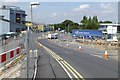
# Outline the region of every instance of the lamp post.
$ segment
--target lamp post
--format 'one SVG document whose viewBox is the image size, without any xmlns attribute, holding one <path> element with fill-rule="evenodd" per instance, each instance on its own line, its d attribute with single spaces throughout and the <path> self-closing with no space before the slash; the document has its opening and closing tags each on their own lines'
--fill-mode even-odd
<svg viewBox="0 0 120 80">
<path fill-rule="evenodd" d="M 27 49 L 26 47 L 27 51 L 27 80 L 29 77 L 29 38 L 30 34 L 29 36 L 30 26 L 28 26 L 27 29 Z M 32 6 L 41 5 L 37 2 L 31 2 L 30 5 L 31 12 L 30 10 L 31 14 L 30 16 L 31 18 L 31 28 L 33 25 L 33 19 L 32 10 Z"/>
</svg>

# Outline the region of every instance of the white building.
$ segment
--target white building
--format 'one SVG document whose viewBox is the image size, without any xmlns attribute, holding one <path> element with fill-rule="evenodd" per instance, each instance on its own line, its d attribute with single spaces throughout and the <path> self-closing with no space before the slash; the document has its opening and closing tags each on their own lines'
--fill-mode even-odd
<svg viewBox="0 0 120 80">
<path fill-rule="evenodd" d="M 0 20 L 0 35 L 3 34 L 4 34 L 10 31 L 9 24 L 10 26 L 10 23 L 2 20 L 1 18 Z M 2 18 L 1 15 L 0 17 Z M 3 26 L 4 26 L 4 27 L 3 28 Z"/>
<path fill-rule="evenodd" d="M 103 35 L 105 33 L 107 34 L 107 41 L 118 41 L 118 30 L 117 30 L 119 26 L 120 25 L 116 24 L 108 23 L 110 24 L 107 23 L 103 24 L 99 24 L 102 26 L 106 26 L 102 28 L 100 28 L 98 29 L 103 31 Z M 105 32 L 105 31 L 106 31 L 107 32 Z"/>
</svg>

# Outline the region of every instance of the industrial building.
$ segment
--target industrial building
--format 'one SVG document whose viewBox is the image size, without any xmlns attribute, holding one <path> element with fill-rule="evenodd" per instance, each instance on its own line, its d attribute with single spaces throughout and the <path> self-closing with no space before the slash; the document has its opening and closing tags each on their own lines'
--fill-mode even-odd
<svg viewBox="0 0 120 80">
<path fill-rule="evenodd" d="M 0 35 L 5 34 L 9 32 L 20 32 L 24 30 L 26 30 L 25 24 L 26 16 L 27 16 L 24 10 L 23 10 L 18 7 L 14 6 L 10 6 L 2 5 L 4 6 L 0 7 Z"/>
<path fill-rule="evenodd" d="M 105 24 L 100 24 L 102 27 L 99 28 L 99 30 L 102 30 L 103 34 L 107 34 L 106 37 L 107 37 L 107 41 L 118 41 L 119 28 L 118 30 L 119 26 L 119 24 L 115 24 L 109 23 L 110 24 L 107 23 Z"/>
</svg>

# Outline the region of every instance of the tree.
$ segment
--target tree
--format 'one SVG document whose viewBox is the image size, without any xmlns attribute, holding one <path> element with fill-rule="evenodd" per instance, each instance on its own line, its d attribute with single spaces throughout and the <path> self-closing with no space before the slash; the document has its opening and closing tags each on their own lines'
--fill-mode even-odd
<svg viewBox="0 0 120 80">
<path fill-rule="evenodd" d="M 71 32 L 72 32 L 73 29 L 79 29 L 79 24 L 74 22 L 70 20 L 67 20 L 63 21 L 63 22 L 58 24 L 54 24 L 55 29 L 62 28 L 60 29 L 65 29 L 68 33 L 68 28 L 70 33 Z"/>
<path fill-rule="evenodd" d="M 94 16 L 92 20 L 93 24 L 93 29 L 98 29 L 99 28 L 99 24 L 97 16 Z"/>
<path fill-rule="evenodd" d="M 85 16 L 83 16 L 83 20 L 82 18 L 81 23 L 83 24 L 83 28 L 84 30 L 87 26 L 88 22 L 88 18 Z"/>
<path fill-rule="evenodd" d="M 83 20 L 81 20 L 81 22 L 83 25 L 83 29 L 98 29 L 99 25 L 99 23 L 97 17 L 98 16 L 94 16 L 92 19 L 90 16 L 88 20 L 86 16 L 83 16 Z"/>
</svg>

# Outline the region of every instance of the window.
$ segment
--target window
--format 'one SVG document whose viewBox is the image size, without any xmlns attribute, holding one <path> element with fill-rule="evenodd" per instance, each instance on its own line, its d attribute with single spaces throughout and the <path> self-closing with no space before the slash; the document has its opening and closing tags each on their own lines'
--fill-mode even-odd
<svg viewBox="0 0 120 80">
<path fill-rule="evenodd" d="M 108 34 L 107 39 L 114 39 L 112 38 L 116 35 L 114 34 Z"/>
<path fill-rule="evenodd" d="M 120 33 L 120 26 L 117 26 L 117 33 Z"/>
<path fill-rule="evenodd" d="M 21 19 L 20 14 L 16 13 L 16 22 L 19 23 L 21 22 Z"/>
</svg>

